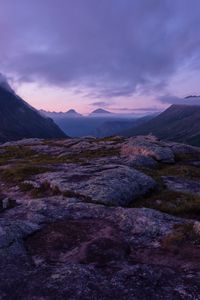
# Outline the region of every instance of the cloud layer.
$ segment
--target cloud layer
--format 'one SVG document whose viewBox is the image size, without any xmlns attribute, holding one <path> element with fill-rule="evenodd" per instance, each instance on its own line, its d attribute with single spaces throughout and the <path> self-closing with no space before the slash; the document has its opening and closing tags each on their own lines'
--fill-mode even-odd
<svg viewBox="0 0 200 300">
<path fill-rule="evenodd" d="M 163 96 L 159 98 L 160 102 L 164 104 L 168 104 L 183 105 L 200 105 L 200 96 L 196 95 L 198 96 L 189 96 L 185 98 L 182 98 L 174 96 Z"/>
<path fill-rule="evenodd" d="M 129 96 L 135 93 L 146 93 L 163 90 L 167 85 L 171 77 L 181 68 L 187 65 L 190 69 L 199 67 L 200 55 L 200 4 L 199 0 L 118 0 L 33 0 L 0 0 L 0 71 L 10 74 L 14 74 L 21 82 L 31 81 L 42 82 L 52 85 L 77 88 L 91 90 L 95 98 L 108 97 Z"/>
</svg>

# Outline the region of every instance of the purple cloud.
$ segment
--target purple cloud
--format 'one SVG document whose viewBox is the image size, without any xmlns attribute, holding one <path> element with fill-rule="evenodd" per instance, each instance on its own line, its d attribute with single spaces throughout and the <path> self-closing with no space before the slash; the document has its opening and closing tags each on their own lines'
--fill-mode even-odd
<svg viewBox="0 0 200 300">
<path fill-rule="evenodd" d="M 90 104 L 93 106 L 98 107 L 106 107 L 110 106 L 110 103 L 102 101 L 98 101 Z"/>
<path fill-rule="evenodd" d="M 1 0 L 0 7 L 0 61 L 1 71 L 15 76 L 21 81 L 36 81 L 58 86 L 91 89 L 97 97 L 107 97 L 130 96 L 135 92 L 160 91 L 166 87 L 170 79 L 182 66 L 191 64 L 191 69 L 200 59 L 200 37 L 199 33 L 200 23 L 200 2 L 196 0 L 145 0 L 141 1 L 135 0 L 48 0 L 44 1 L 38 0 L 22 0 L 18 1 L 8 0 Z"/>
<path fill-rule="evenodd" d="M 162 103 L 167 104 L 184 105 L 200 105 L 200 96 L 190 96 L 183 98 L 178 97 L 169 95 L 165 96 L 163 96 L 159 98 L 159 101 Z"/>
</svg>

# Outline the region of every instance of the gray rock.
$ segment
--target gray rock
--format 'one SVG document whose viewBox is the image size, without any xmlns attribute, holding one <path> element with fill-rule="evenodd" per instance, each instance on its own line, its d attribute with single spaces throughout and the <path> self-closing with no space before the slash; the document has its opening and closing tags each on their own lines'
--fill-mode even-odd
<svg viewBox="0 0 200 300">
<path fill-rule="evenodd" d="M 142 155 L 148 157 L 150 157 L 160 162 L 167 163 L 174 163 L 174 154 L 172 150 L 163 143 L 159 141 L 155 138 L 151 136 L 139 136 L 137 137 L 129 138 L 127 142 L 122 146 L 121 151 L 122 155 L 130 156 L 133 155 Z"/>
<path fill-rule="evenodd" d="M 148 156 L 142 155 L 130 155 L 129 157 L 125 159 L 127 165 L 131 167 L 143 167 L 153 169 L 157 167 L 158 165 L 158 163 L 152 158 Z"/>
<path fill-rule="evenodd" d="M 155 181 L 150 177 L 138 171 L 126 166 L 114 165 L 105 165 L 102 167 L 92 165 L 86 166 L 76 166 L 71 167 L 67 166 L 65 171 L 47 173 L 36 176 L 36 180 L 41 183 L 48 182 L 52 188 L 58 187 L 57 188 L 64 193 L 71 192 L 85 197 L 87 201 L 95 203 L 101 203 L 106 205 L 121 206 L 126 206 L 139 197 L 146 194 L 156 187 Z"/>
<path fill-rule="evenodd" d="M 198 299 L 200 292 L 199 282 L 200 278 L 198 271 L 181 269 L 174 265 L 173 258 L 168 257 L 166 261 L 154 263 L 150 260 L 144 264 L 138 255 L 146 248 L 154 254 L 161 245 L 161 241 L 171 233 L 175 225 L 185 224 L 184 220 L 180 219 L 148 209 L 140 209 L 110 208 L 100 205 L 81 203 L 70 203 L 65 199 L 53 197 L 46 199 L 39 199 L 27 201 L 22 205 L 7 212 L 6 217 L 8 221 L 0 221 L 0 285 L 1 299 L 74 299 L 102 299 L 106 300 L 113 298 L 125 300 L 162 299 Z M 189 255 L 182 263 L 189 263 L 192 259 Z M 38 214 L 42 215 L 40 219 L 35 217 Z M 12 217 L 16 221 L 9 221 Z M 21 217 L 25 221 L 20 221 Z M 38 222 L 34 224 L 34 220 Z"/>
<path fill-rule="evenodd" d="M 137 198 L 144 195 L 156 186 L 155 180 L 136 170 L 132 166 L 144 166 L 152 168 L 161 162 L 172 162 L 177 153 L 189 153 L 190 161 L 180 161 L 180 164 L 191 163 L 191 160 L 198 162 L 197 151 L 183 150 L 183 145 L 160 141 L 153 136 L 128 139 L 126 144 L 131 142 L 126 154 L 120 156 L 119 149 L 125 147 L 123 139 L 71 139 L 46 141 L 25 142 L 25 148 L 34 150 L 30 157 L 23 156 L 23 147 L 19 147 L 22 151 L 18 158 L 8 159 L 1 171 L 30 162 L 37 168 L 47 166 L 47 172 L 38 174 L 27 172 L 27 190 L 22 189 L 17 181 L 8 183 L 1 181 L 0 186 L 2 193 L 0 204 L 0 299 L 12 299 L 36 299 L 105 300 L 113 298 L 123 300 L 158 300 L 162 299 L 171 300 L 185 299 L 192 300 L 200 300 L 200 266 L 199 237 L 200 227 L 199 222 L 176 217 L 146 208 L 124 208 Z M 182 178 L 163 177 L 181 191 L 185 189 L 196 193 L 199 183 Z M 41 154 L 50 162 L 46 163 L 37 153 Z M 13 206 L 9 199 L 15 199 Z M 73 158 L 65 160 L 65 155 Z M 41 198 L 31 198 L 39 194 Z M 42 185 L 45 181 L 50 184 Z M 31 193 L 38 189 L 38 193 Z M 32 184 L 33 190 L 29 189 Z"/>
<path fill-rule="evenodd" d="M 176 157 L 176 158 L 185 159 L 191 159 L 192 157 L 193 161 L 195 159 L 200 159 L 200 149 L 199 147 L 195 147 L 190 145 L 174 143 L 171 143 L 171 148 L 174 153 Z"/>
<path fill-rule="evenodd" d="M 35 138 L 31 138 L 27 139 L 23 139 L 16 141 L 7 142 L 0 145 L 0 147 L 15 146 L 28 146 L 40 144 L 44 141 L 43 139 Z"/>
<path fill-rule="evenodd" d="M 167 187 L 170 190 L 178 192 L 186 193 L 190 193 L 196 195 L 200 195 L 200 181 L 188 180 L 184 178 L 181 178 L 173 176 L 163 176 L 162 178 L 164 183 Z"/>
</svg>

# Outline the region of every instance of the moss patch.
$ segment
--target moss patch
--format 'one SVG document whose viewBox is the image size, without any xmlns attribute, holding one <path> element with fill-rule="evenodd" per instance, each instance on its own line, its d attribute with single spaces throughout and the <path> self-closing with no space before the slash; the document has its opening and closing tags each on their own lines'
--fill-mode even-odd
<svg viewBox="0 0 200 300">
<path fill-rule="evenodd" d="M 137 200 L 132 203 L 131 207 L 144 207 L 151 208 L 167 213 L 179 216 L 192 217 L 190 218 L 196 217 L 198 218 L 200 214 L 200 196 L 187 193 L 174 192 L 167 189 L 158 190 L 157 191 L 146 197 Z"/>
<path fill-rule="evenodd" d="M 162 244 L 163 247 L 166 248 L 170 248 L 174 246 L 180 246 L 185 243 L 190 243 L 199 245 L 200 243 L 200 236 L 196 234 L 193 223 L 189 223 L 185 224 L 180 224 L 174 225 L 173 231 L 163 239 Z"/>
<path fill-rule="evenodd" d="M 18 183 L 25 180 L 29 179 L 31 176 L 42 173 L 50 171 L 50 169 L 45 167 L 30 165 L 23 165 L 19 164 L 21 165 L 15 165 L 9 168 L 7 168 L 1 171 L 1 177 L 4 181 L 12 183 Z"/>
<path fill-rule="evenodd" d="M 6 152 L 0 155 L 0 165 L 8 164 L 9 163 L 16 160 L 25 160 L 36 155 L 36 152 L 24 146 L 9 146 L 4 148 Z"/>
<path fill-rule="evenodd" d="M 193 180 L 200 180 L 200 168 L 193 166 L 188 165 L 176 164 L 172 165 L 160 164 L 157 169 L 152 169 L 141 167 L 137 167 L 138 170 L 152 177 L 159 182 L 161 182 L 161 177 L 164 176 L 175 176 Z"/>
</svg>

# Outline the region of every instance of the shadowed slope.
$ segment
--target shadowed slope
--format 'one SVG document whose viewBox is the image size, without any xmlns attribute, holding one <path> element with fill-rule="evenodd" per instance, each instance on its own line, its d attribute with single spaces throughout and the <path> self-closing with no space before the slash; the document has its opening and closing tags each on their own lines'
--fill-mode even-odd
<svg viewBox="0 0 200 300">
<path fill-rule="evenodd" d="M 173 105 L 158 116 L 144 124 L 126 131 L 124 134 L 126 136 L 130 136 L 148 134 L 153 133 L 151 134 L 155 135 L 160 138 L 180 142 L 188 143 L 196 146 L 200 146 L 200 106 L 180 105 Z"/>
<path fill-rule="evenodd" d="M 50 118 L 46 118 L 40 115 L 39 112 L 30 106 L 19 97 L 11 90 L 6 89 L 0 86 L 0 142 L 25 138 L 61 138 L 66 136 L 56 124 Z"/>
</svg>

